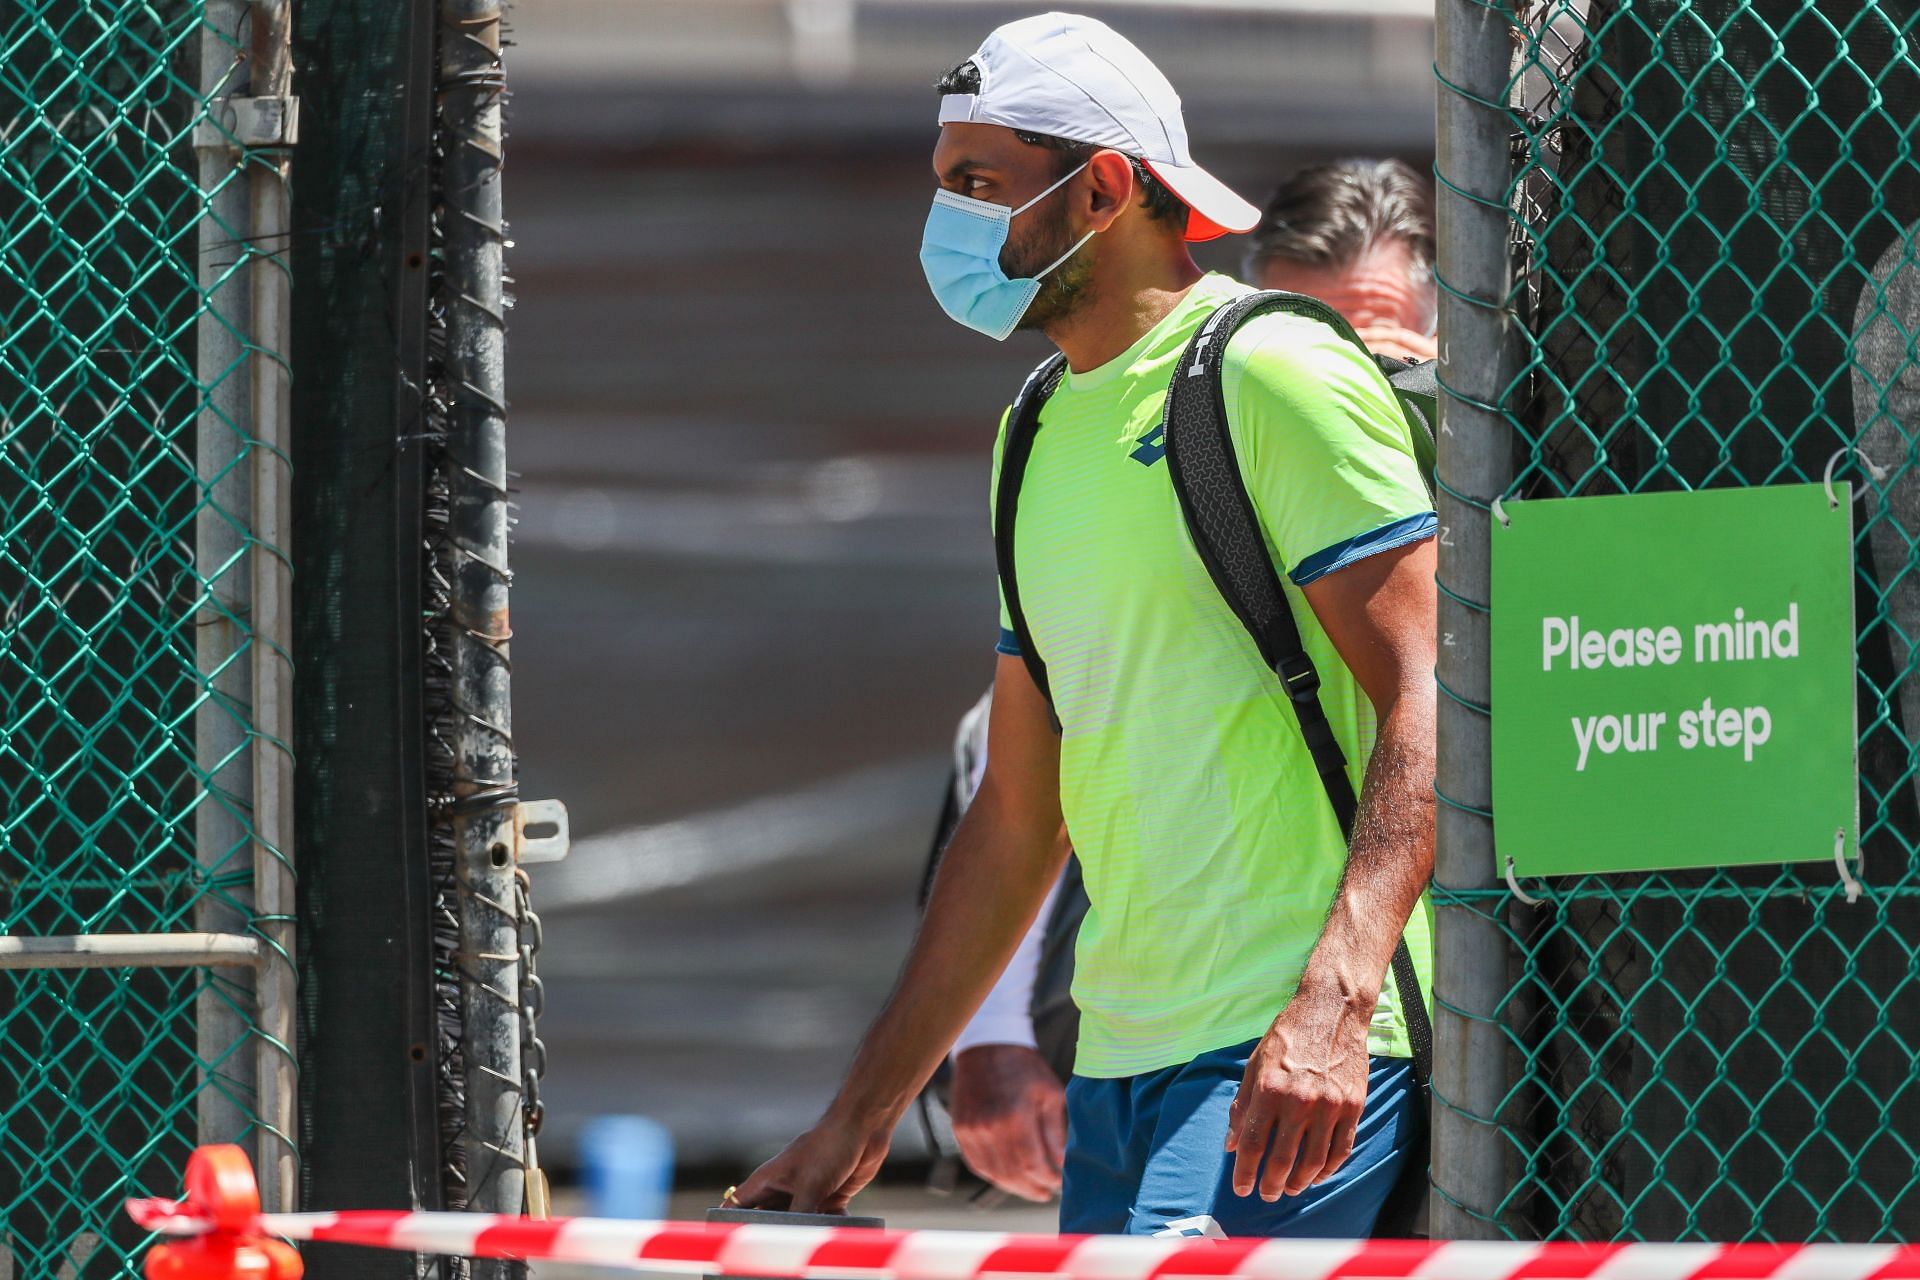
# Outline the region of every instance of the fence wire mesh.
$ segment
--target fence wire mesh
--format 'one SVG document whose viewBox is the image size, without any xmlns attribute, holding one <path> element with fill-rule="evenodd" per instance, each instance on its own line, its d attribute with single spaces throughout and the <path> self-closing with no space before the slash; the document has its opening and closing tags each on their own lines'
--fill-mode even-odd
<svg viewBox="0 0 1920 1280">
<path fill-rule="evenodd" d="M 1512 293 L 1521 371 L 1492 403 L 1499 438 L 1472 447 L 1512 450 L 1513 483 L 1505 494 L 1453 495 L 1482 508 L 1491 497 L 1561 497 L 1819 481 L 1832 458 L 1857 486 L 1858 707 L 1864 897 L 1850 906 L 1831 864 L 1548 881 L 1537 909 L 1502 891 L 1440 888 L 1437 900 L 1502 930 L 1511 960 L 1491 1021 L 1506 1050 L 1498 1109 L 1467 1117 L 1500 1135 L 1505 1179 L 1473 1209 L 1450 1193 L 1444 1151 L 1436 1152 L 1440 1196 L 1499 1235 L 1579 1239 L 1890 1240 L 1912 1236 L 1920 1215 L 1920 817 L 1916 804 L 1920 619 L 1920 353 L 1920 5 L 1911 0 L 1491 0 L 1512 42 L 1512 76 L 1497 109 L 1510 127 L 1511 182 L 1505 191 L 1455 191 L 1509 211 Z M 1567 556 L 1605 555 L 1605 547 L 1567 547 Z"/>
<path fill-rule="evenodd" d="M 244 26 L 210 21 L 204 0 L 19 0 L 0 8 L 0 934 L 175 933 L 253 926 L 252 718 L 246 691 L 255 638 L 242 605 L 253 556 L 279 553 L 253 539 L 244 502 L 253 444 L 244 410 L 250 346 L 243 307 L 252 263 L 275 247 L 250 244 L 243 219 L 248 161 L 210 101 L 242 84 Z M 244 1141 L 262 1124 L 250 1056 L 261 1049 L 245 970 L 191 969 L 0 972 L 0 1276 L 134 1275 L 139 1236 L 124 1223 L 124 1196 L 175 1193 L 184 1158 L 200 1134 Z"/>
</svg>

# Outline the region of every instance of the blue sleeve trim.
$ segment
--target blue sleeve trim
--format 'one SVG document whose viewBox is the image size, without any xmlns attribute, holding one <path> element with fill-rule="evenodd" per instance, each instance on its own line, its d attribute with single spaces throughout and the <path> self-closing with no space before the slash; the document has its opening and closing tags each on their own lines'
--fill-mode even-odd
<svg viewBox="0 0 1920 1280">
<path fill-rule="evenodd" d="M 1304 586 L 1328 574 L 1376 554 L 1432 537 L 1438 524 L 1435 512 L 1427 512 L 1394 521 L 1354 538 L 1346 540 L 1306 558 L 1288 575 L 1295 585 Z"/>
<path fill-rule="evenodd" d="M 1009 656 L 1022 656 L 1022 650 L 1017 636 L 1011 629 L 1001 628 L 996 649 L 997 653 Z"/>
</svg>

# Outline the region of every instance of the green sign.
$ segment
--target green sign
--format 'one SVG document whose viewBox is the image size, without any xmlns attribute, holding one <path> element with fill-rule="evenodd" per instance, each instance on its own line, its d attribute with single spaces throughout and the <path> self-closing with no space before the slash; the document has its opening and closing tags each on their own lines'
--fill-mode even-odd
<svg viewBox="0 0 1920 1280">
<path fill-rule="evenodd" d="M 1851 856 L 1857 837 L 1852 515 L 1848 488 L 1802 485 L 1507 503 L 1491 531 L 1493 799 L 1497 848 L 1518 875 L 1534 876 L 1830 860 L 1842 830 Z"/>
</svg>

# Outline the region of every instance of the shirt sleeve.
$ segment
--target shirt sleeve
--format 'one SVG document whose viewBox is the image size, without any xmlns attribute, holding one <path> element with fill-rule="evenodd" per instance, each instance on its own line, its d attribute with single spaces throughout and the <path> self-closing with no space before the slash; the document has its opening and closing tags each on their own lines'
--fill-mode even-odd
<svg viewBox="0 0 1920 1280">
<path fill-rule="evenodd" d="M 1385 377 L 1362 350 L 1326 325 L 1298 316 L 1272 314 L 1255 318 L 1234 335 L 1224 360 L 1223 391 L 1235 448 L 1271 552 L 1299 587 L 1365 557 L 1432 537 L 1436 523 L 1432 501 L 1414 452 L 1407 422 Z"/>
</svg>

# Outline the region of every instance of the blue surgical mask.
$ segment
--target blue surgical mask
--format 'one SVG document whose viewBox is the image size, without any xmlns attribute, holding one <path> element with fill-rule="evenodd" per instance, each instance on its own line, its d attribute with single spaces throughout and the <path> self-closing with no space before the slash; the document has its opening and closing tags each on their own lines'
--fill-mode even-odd
<svg viewBox="0 0 1920 1280">
<path fill-rule="evenodd" d="M 1000 256 L 1008 238 L 1011 219 L 1033 207 L 1087 167 L 1083 164 L 1016 209 L 942 190 L 936 191 L 924 231 L 920 259 L 932 292 L 946 313 L 958 322 L 997 340 L 1007 339 L 1032 303 L 1045 277 L 1060 266 L 1094 236 L 1092 231 L 1033 278 L 1010 279 L 1000 265 Z"/>
</svg>

